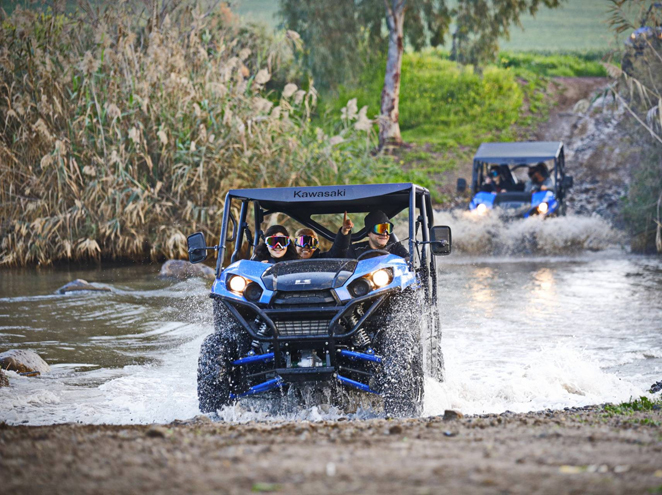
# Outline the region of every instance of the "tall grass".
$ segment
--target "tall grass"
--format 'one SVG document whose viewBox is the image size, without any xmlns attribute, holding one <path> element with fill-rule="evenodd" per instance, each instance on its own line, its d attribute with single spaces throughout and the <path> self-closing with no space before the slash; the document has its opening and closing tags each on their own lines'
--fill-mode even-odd
<svg viewBox="0 0 662 495">
<path fill-rule="evenodd" d="M 356 110 L 337 123 L 338 135 L 328 135 L 310 123 L 317 96 L 315 88 L 301 89 L 292 84 L 276 87 L 272 76 L 286 74 L 294 52 L 302 47 L 295 32 L 267 36 L 241 28 L 225 6 L 206 13 L 186 3 L 164 17 L 157 14 L 156 3 L 147 17 L 132 15 L 121 7 L 110 6 L 91 16 L 79 11 L 66 15 L 18 9 L 2 20 L 0 34 L 0 262 L 5 265 L 44 264 L 67 260 L 130 259 L 139 260 L 184 257 L 186 234 L 200 229 L 213 239 L 219 231 L 225 193 L 231 188 L 284 186 L 339 183 L 366 178 L 381 161 L 370 158 L 372 128 Z"/>
</svg>

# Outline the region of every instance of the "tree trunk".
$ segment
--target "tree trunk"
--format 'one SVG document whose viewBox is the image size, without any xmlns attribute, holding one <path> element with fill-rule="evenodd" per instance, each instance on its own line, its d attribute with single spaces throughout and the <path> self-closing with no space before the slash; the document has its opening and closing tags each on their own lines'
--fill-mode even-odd
<svg viewBox="0 0 662 495">
<path fill-rule="evenodd" d="M 399 96 L 401 77 L 401 69 L 404 46 L 403 30 L 404 24 L 404 8 L 405 0 L 384 0 L 386 5 L 386 16 L 389 35 L 388 52 L 384 85 L 381 98 L 379 144 L 380 150 L 386 145 L 400 145 L 402 141 L 399 125 Z"/>
</svg>

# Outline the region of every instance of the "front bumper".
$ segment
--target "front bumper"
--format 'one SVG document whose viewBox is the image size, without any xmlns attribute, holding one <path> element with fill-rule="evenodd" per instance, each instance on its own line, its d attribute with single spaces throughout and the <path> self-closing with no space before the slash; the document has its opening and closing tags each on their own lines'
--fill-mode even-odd
<svg viewBox="0 0 662 495">
<path fill-rule="evenodd" d="M 268 346 L 271 352 L 259 353 L 252 352 L 231 363 L 240 369 L 241 383 L 236 383 L 236 393 L 232 398 L 251 396 L 297 383 L 308 382 L 335 382 L 370 393 L 377 393 L 370 384 L 383 359 L 369 348 L 364 351 L 356 351 L 351 345 L 352 338 L 387 300 L 393 293 L 402 291 L 398 286 L 378 293 L 356 298 L 342 306 L 275 308 L 264 308 L 252 303 L 216 294 L 212 294 L 227 310 L 235 321 L 262 347 Z M 316 362 L 312 366 L 298 367 L 294 365 L 291 356 L 303 350 L 315 354 Z M 362 316 L 354 318 L 351 328 L 340 322 L 353 313 L 360 306 Z M 256 325 L 256 321 L 263 326 L 262 330 Z"/>
</svg>

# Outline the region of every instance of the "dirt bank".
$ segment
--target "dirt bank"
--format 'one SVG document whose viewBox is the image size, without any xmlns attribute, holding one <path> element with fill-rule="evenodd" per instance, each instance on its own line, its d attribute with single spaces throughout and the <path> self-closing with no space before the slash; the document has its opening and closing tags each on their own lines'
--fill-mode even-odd
<svg viewBox="0 0 662 495">
<path fill-rule="evenodd" d="M 610 417 L 600 406 L 583 409 L 523 414 L 494 415 L 446 421 L 439 417 L 411 420 L 388 420 L 228 424 L 211 422 L 206 417 L 196 421 L 159 426 L 82 426 L 12 427 L 0 424 L 0 493 L 247 493 L 254 490 L 287 493 L 464 493 L 550 493 L 645 493 L 662 490 L 662 439 L 660 434 L 661 410 Z"/>
</svg>

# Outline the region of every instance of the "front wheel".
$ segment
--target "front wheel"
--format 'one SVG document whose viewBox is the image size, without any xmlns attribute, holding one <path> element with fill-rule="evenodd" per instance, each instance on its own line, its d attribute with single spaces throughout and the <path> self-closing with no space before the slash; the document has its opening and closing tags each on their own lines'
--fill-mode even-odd
<svg viewBox="0 0 662 495">
<path fill-rule="evenodd" d="M 228 343 L 222 334 L 215 332 L 205 338 L 202 344 L 198 364 L 197 387 L 200 411 L 204 413 L 215 412 L 224 406 L 230 404 L 231 384 L 230 374 L 232 365 L 228 353 Z"/>
<path fill-rule="evenodd" d="M 246 355 L 250 349 L 250 338 L 239 326 L 220 301 L 214 301 L 214 333 L 206 337 L 202 344 L 198 364 L 197 387 L 200 411 L 204 413 L 215 412 L 221 408 L 232 403 L 231 394 L 236 392 L 240 385 L 241 378 L 240 371 L 233 366 L 232 362 Z"/>
<path fill-rule="evenodd" d="M 421 340 L 421 327 L 422 323 L 420 307 L 414 295 L 394 298 L 389 313 L 389 319 L 378 338 L 377 347 L 383 359 L 382 375 L 379 381 L 380 389 L 384 402 L 384 410 L 387 415 L 397 417 L 412 417 L 421 416 L 424 390 L 423 351 Z"/>
</svg>

